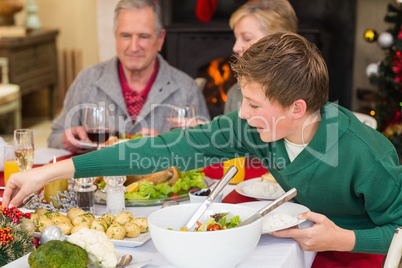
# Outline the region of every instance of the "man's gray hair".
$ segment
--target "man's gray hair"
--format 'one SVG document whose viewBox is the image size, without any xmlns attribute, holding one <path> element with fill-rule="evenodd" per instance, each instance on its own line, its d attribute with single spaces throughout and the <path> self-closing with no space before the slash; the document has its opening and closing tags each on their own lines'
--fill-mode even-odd
<svg viewBox="0 0 402 268">
<path fill-rule="evenodd" d="M 121 10 L 130 9 L 139 9 L 147 7 L 151 7 L 153 10 L 155 18 L 155 31 L 158 37 L 159 37 L 161 33 L 163 28 L 162 19 L 161 9 L 159 5 L 156 0 L 122 0 L 120 1 L 119 1 L 115 9 L 114 16 L 114 32 L 116 32 L 117 26 L 117 19 L 119 14 Z"/>
</svg>

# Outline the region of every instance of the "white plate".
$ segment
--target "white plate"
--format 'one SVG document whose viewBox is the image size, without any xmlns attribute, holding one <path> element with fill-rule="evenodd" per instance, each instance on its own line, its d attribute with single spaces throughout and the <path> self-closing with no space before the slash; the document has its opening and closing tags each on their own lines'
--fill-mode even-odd
<svg viewBox="0 0 402 268">
<path fill-rule="evenodd" d="M 29 268 L 28 259 L 28 258 L 30 254 L 28 254 L 24 256 L 2 267 L 5 268 Z M 146 258 L 139 256 L 133 256 L 133 261 L 127 266 L 125 267 L 130 268 L 140 268 L 151 262 L 151 259 Z M 119 253 L 118 249 L 116 251 L 117 259 L 118 259 L 125 254 Z M 100 266 L 91 265 L 93 266 L 88 266 L 88 268 L 95 268 Z"/>
<path fill-rule="evenodd" d="M 97 148 L 97 145 L 98 144 L 87 141 L 79 141 L 78 143 L 81 147 L 86 148 Z M 101 143 L 100 147 L 102 148 L 106 147 L 106 145 L 102 145 Z"/>
<path fill-rule="evenodd" d="M 257 178 L 246 180 L 238 184 L 237 184 L 235 189 L 237 193 L 241 194 L 241 195 L 253 198 L 265 200 L 273 200 L 280 196 L 280 195 L 284 193 L 283 191 L 282 193 L 275 196 L 269 196 L 254 194 L 249 194 L 244 192 L 243 187 L 247 186 L 251 184 L 257 183 L 261 183 L 261 178 L 259 177 Z M 269 183 L 271 182 L 267 182 L 265 183 Z"/>
<path fill-rule="evenodd" d="M 124 239 L 120 240 L 110 239 L 110 241 L 115 245 L 113 246 L 124 247 L 135 247 L 140 246 L 150 239 L 151 238 L 149 232 L 145 233 L 143 233 L 138 236 L 134 238 L 130 238 L 126 237 Z M 41 233 L 35 231 L 34 236 L 39 237 L 40 237 Z M 69 235 L 65 235 L 63 240 L 67 240 L 69 237 Z"/>
<path fill-rule="evenodd" d="M 305 212 L 310 211 L 310 209 L 302 205 L 290 202 L 286 202 L 263 217 L 267 217 L 269 215 L 277 213 L 285 213 L 297 218 L 297 215 Z M 275 231 L 286 229 L 300 224 L 307 220 L 303 219 L 299 219 L 297 223 L 293 224 L 284 225 L 280 227 L 272 229 L 268 229 L 263 227 L 262 234 L 266 234 L 271 233 Z M 254 208 L 258 210 L 272 202 L 273 201 L 254 201 L 256 202 L 251 202 L 241 203 L 238 205 L 245 205 Z"/>
<path fill-rule="evenodd" d="M 112 243 L 116 246 L 125 247 L 135 247 L 140 246 L 143 244 L 151 238 L 149 232 L 145 233 L 143 233 L 138 236 L 134 238 L 130 238 L 126 237 L 122 240 L 120 240 L 110 239 Z M 35 211 L 22 208 L 20 209 L 23 213 L 30 212 L 28 213 L 32 213 Z M 41 233 L 39 232 L 35 232 L 33 236 L 40 237 Z M 64 240 L 68 240 L 69 235 L 64 235 Z M 64 213 L 60 213 L 64 215 L 66 214 Z M 99 218 L 96 215 L 95 218 Z"/>
</svg>

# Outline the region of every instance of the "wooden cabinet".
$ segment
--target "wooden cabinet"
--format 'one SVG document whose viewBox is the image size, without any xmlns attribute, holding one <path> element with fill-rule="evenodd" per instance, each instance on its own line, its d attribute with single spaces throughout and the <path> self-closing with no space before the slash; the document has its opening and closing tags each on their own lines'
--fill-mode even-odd
<svg viewBox="0 0 402 268">
<path fill-rule="evenodd" d="M 56 97 L 55 93 L 58 77 L 57 51 L 56 44 L 56 38 L 58 34 L 58 30 L 33 30 L 23 37 L 0 38 L 0 57 L 7 57 L 9 60 L 9 77 L 10 83 L 19 85 L 22 97 L 23 96 L 36 91 L 47 88 L 49 91 L 49 115 L 52 119 L 55 114 Z"/>
</svg>

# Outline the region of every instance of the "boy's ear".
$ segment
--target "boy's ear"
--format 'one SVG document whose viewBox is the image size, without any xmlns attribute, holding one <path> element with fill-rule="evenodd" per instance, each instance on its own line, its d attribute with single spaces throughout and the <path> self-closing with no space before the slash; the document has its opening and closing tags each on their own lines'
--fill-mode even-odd
<svg viewBox="0 0 402 268">
<path fill-rule="evenodd" d="M 301 99 L 300 99 L 293 102 L 292 107 L 293 119 L 297 120 L 304 116 L 307 110 L 307 105 L 305 101 Z"/>
</svg>

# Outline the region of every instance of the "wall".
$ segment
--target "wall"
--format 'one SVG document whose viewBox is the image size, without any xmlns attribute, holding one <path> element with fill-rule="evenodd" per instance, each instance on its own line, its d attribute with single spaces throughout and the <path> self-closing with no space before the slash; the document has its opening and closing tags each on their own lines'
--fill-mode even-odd
<svg viewBox="0 0 402 268">
<path fill-rule="evenodd" d="M 82 51 L 82 66 L 85 67 L 92 65 L 98 62 L 98 48 L 96 12 L 96 0 L 69 0 L 65 1 L 59 0 L 36 0 L 38 11 L 38 16 L 43 28 L 59 29 L 59 34 L 57 40 L 57 47 L 59 52 L 65 49 L 74 49 Z M 29 96 L 29 100 L 23 99 L 23 116 L 42 116 L 46 115 L 48 110 L 47 103 L 43 101 L 47 96 L 48 92 L 44 90 Z M 17 25 L 24 25 L 24 21 L 26 17 L 26 8 L 15 15 L 15 20 Z M 60 85 L 57 90 L 57 107 L 61 107 L 64 96 L 64 91 Z M 61 86 L 62 76 L 61 67 L 62 69 L 61 53 L 59 54 L 59 83 Z M 29 101 L 30 105 L 24 105 Z"/>
</svg>

